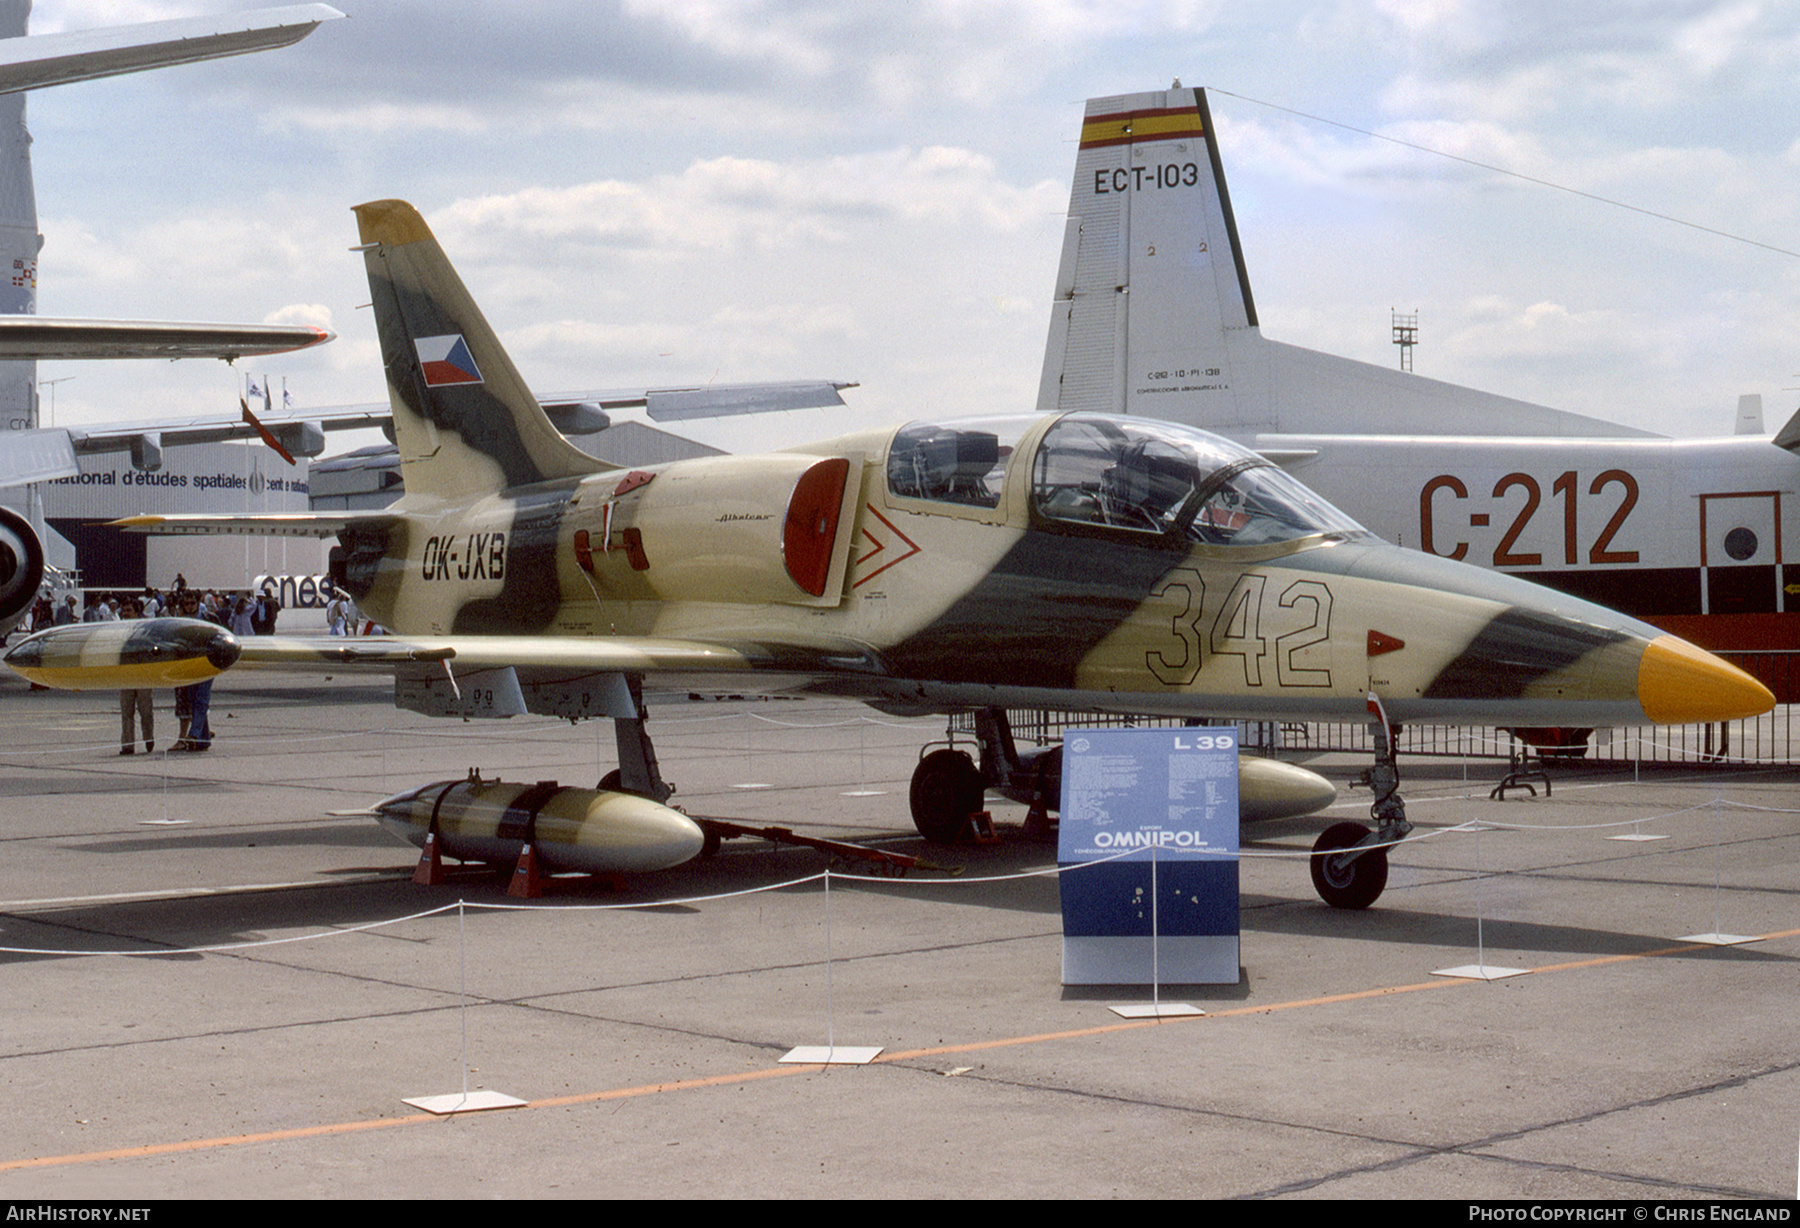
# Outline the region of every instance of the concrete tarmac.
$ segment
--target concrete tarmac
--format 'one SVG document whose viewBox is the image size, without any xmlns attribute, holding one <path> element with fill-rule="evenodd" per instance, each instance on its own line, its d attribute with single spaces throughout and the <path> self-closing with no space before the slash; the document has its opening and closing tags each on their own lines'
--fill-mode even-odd
<svg viewBox="0 0 1800 1228">
<path fill-rule="evenodd" d="M 1395 852 L 1388 893 L 1367 913 L 1333 912 L 1313 895 L 1304 858 L 1319 819 L 1254 832 L 1242 868 L 1242 977 L 1237 985 L 1163 988 L 1209 1014 L 1181 1021 L 1124 1021 L 1106 1008 L 1151 994 L 1061 987 L 1054 848 L 1021 837 L 1022 809 L 996 800 L 1000 845 L 933 850 L 913 837 L 905 796 L 912 764 L 943 722 L 893 720 L 851 703 L 653 702 L 656 749 L 685 809 L 920 854 L 965 868 L 962 878 L 856 879 L 812 852 L 734 841 L 716 858 L 610 890 L 585 883 L 516 910 L 494 877 L 469 871 L 440 887 L 411 884 L 415 853 L 367 820 L 327 817 L 412 786 L 466 773 L 590 785 L 613 764 L 610 723 L 432 721 L 390 708 L 387 683 L 230 677 L 215 686 L 210 754 L 162 755 L 175 731 L 169 695 L 158 695 L 158 755 L 118 758 L 116 695 L 43 693 L 0 681 L 7 744 L 0 754 L 0 957 L 7 1000 L 0 1044 L 0 1198 L 357 1197 L 1112 1197 L 1793 1198 L 1800 1136 L 1800 1040 L 1796 1040 L 1800 797 L 1793 772 L 1559 770 L 1553 796 L 1489 801 L 1495 762 L 1402 761 L 1416 841 Z M 465 1087 L 520 1097 L 525 1108 L 434 1118 L 402 1102 Z M 883 1046 L 868 1066 L 782 1066 L 792 1045 Z M 1493 982 L 1432 975 L 1472 963 L 1527 970 Z M 1329 756 L 1308 762 L 1343 786 L 1363 764 Z M 1716 930 L 1761 940 L 1718 948 L 1682 937 Z M 1365 817 L 1367 793 L 1343 793 L 1332 819 Z M 1475 819 L 1507 826 L 1478 834 L 1450 830 Z"/>
</svg>

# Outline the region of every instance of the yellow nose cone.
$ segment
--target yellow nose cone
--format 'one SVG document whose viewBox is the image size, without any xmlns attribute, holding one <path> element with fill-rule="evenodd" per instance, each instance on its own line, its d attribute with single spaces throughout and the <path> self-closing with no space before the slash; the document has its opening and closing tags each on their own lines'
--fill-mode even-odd
<svg viewBox="0 0 1800 1228">
<path fill-rule="evenodd" d="M 1767 688 L 1742 670 L 1675 636 L 1662 635 L 1647 645 L 1639 666 L 1638 695 L 1647 717 L 1657 724 L 1680 724 L 1725 721 L 1758 715 L 1774 708 L 1775 698 Z"/>
</svg>

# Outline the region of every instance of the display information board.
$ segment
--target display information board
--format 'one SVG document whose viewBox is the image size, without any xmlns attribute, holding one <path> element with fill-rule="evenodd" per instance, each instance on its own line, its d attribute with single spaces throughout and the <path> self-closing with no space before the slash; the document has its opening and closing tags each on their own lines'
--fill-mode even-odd
<svg viewBox="0 0 1800 1228">
<path fill-rule="evenodd" d="M 1067 872 L 1060 877 L 1064 932 L 1062 982 L 1066 984 L 1235 984 L 1239 979 L 1239 820 L 1237 766 L 1238 730 L 1228 727 L 1069 730 L 1064 737 L 1058 861 Z"/>
</svg>

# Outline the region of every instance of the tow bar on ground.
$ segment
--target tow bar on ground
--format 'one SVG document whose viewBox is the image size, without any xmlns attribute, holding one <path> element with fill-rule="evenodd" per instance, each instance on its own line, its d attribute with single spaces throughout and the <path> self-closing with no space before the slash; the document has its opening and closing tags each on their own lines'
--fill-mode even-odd
<svg viewBox="0 0 1800 1228">
<path fill-rule="evenodd" d="M 694 821 L 703 829 L 706 839 L 702 857 L 715 855 L 722 840 L 728 838 L 753 838 L 814 849 L 868 865 L 870 873 L 883 877 L 900 878 L 913 869 L 939 872 L 952 876 L 961 875 L 963 867 L 944 866 L 911 855 L 896 853 L 847 842 L 800 835 L 785 827 L 756 827 L 721 819 L 695 817 Z"/>
</svg>

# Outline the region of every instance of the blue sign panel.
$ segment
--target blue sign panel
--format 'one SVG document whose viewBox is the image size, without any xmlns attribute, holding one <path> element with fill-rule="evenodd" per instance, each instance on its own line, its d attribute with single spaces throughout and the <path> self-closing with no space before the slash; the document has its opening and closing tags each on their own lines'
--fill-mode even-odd
<svg viewBox="0 0 1800 1228">
<path fill-rule="evenodd" d="M 1229 727 L 1069 730 L 1064 739 L 1059 848 L 1064 935 L 1063 984 L 1236 983 L 1239 978 L 1239 930 L 1237 729 Z"/>
</svg>

